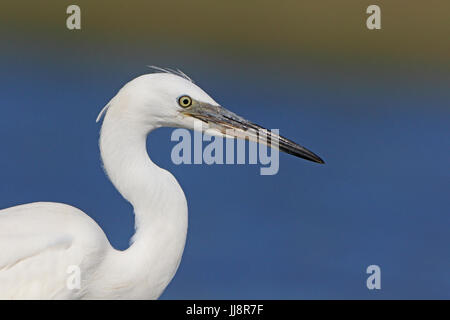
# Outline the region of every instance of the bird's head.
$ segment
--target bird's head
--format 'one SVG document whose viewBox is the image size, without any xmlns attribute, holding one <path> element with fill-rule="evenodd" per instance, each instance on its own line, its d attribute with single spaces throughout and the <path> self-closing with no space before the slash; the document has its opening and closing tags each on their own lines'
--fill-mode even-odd
<svg viewBox="0 0 450 320">
<path fill-rule="evenodd" d="M 109 107 L 113 109 L 120 106 L 115 112 L 120 113 L 123 118 L 131 119 L 136 124 L 148 126 L 149 130 L 156 127 L 174 127 L 198 130 L 210 135 L 232 138 L 239 138 L 266 144 L 289 154 L 318 163 L 325 163 L 322 159 L 312 152 L 288 139 L 274 133 L 237 115 L 221 106 L 199 87 L 192 82 L 189 78 L 179 71 L 168 70 L 157 68 L 160 72 L 143 75 L 127 83 L 111 101 L 100 113 L 97 119 L 98 122 Z"/>
</svg>

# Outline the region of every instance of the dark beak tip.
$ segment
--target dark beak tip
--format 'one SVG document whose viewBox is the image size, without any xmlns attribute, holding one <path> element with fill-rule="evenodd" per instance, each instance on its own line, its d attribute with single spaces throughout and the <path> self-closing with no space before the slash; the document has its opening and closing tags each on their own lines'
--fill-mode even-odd
<svg viewBox="0 0 450 320">
<path fill-rule="evenodd" d="M 325 164 L 325 161 L 321 158 L 317 156 L 309 158 L 306 159 L 316 163 L 321 164 Z"/>
<path fill-rule="evenodd" d="M 306 149 L 302 148 L 301 152 L 295 154 L 296 156 L 319 164 L 325 164 L 325 161 L 320 157 L 314 153 Z"/>
<path fill-rule="evenodd" d="M 320 164 L 325 164 L 325 161 L 320 158 L 316 161 L 316 162 Z"/>
</svg>

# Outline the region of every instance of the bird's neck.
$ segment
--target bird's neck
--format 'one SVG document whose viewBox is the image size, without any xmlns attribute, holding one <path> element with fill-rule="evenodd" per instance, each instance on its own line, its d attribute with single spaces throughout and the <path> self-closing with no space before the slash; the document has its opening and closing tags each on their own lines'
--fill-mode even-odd
<svg viewBox="0 0 450 320">
<path fill-rule="evenodd" d="M 123 283 L 123 273 L 130 274 L 130 279 L 123 284 L 122 294 L 127 298 L 135 296 L 146 296 L 150 298 L 157 298 L 162 292 L 174 275 L 179 264 L 184 248 L 187 229 L 187 205 L 183 191 L 172 174 L 154 164 L 149 158 L 146 148 L 146 139 L 148 134 L 153 128 L 123 116 L 113 105 L 108 111 L 103 122 L 100 138 L 100 144 L 101 154 L 105 170 L 114 185 L 124 198 L 130 202 L 134 209 L 136 231 L 130 248 L 122 252 L 115 252 L 113 259 L 116 266 L 116 272 L 122 273 L 120 278 Z M 111 280 L 115 276 L 110 274 Z"/>
</svg>

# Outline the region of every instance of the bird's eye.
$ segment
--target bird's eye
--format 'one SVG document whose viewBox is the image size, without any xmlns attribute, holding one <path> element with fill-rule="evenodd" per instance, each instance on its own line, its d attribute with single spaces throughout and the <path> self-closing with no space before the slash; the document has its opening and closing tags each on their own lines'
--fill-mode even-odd
<svg viewBox="0 0 450 320">
<path fill-rule="evenodd" d="M 186 95 L 182 96 L 178 99 L 178 101 L 179 105 L 184 108 L 186 108 L 192 105 L 192 98 Z"/>
</svg>

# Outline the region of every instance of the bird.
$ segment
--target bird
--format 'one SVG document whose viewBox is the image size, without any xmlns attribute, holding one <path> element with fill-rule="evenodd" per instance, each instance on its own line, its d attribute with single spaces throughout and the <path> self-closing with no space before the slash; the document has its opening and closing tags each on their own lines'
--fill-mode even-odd
<svg viewBox="0 0 450 320">
<path fill-rule="evenodd" d="M 50 202 L 37 202 L 19 205 L 0 210 L 0 299 L 158 299 L 174 276 L 180 263 L 186 240 L 188 221 L 188 209 L 185 194 L 176 179 L 171 173 L 152 162 L 146 147 L 148 133 L 160 127 L 195 129 L 195 122 L 202 122 L 201 131 L 210 135 L 229 138 L 241 138 L 261 142 L 263 136 L 266 144 L 271 141 L 279 141 L 272 148 L 321 164 L 325 163 L 319 156 L 299 145 L 243 118 L 221 106 L 181 71 L 154 67 L 155 71 L 141 75 L 125 84 L 100 112 L 96 122 L 102 122 L 99 141 L 100 153 L 105 173 L 124 199 L 131 203 L 135 217 L 135 232 L 127 249 L 119 250 L 114 248 L 101 228 L 91 217 L 75 207 L 67 204 Z"/>
</svg>

